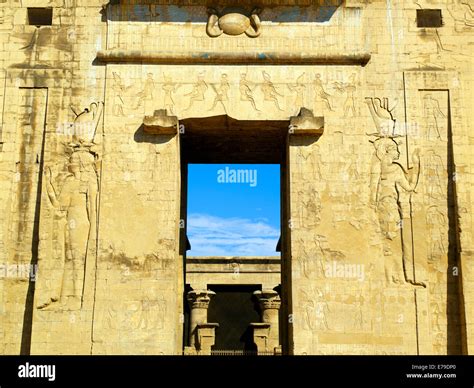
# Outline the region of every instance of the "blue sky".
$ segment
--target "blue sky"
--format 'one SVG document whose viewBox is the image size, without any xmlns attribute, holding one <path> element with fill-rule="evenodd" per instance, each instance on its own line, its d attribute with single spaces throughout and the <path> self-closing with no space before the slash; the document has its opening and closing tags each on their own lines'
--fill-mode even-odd
<svg viewBox="0 0 474 388">
<path fill-rule="evenodd" d="M 228 164 L 190 164 L 188 170 L 188 221 L 187 232 L 192 248 L 186 255 L 191 256 L 227 256 L 278 255 L 275 249 L 280 233 L 280 165 Z M 242 171 L 239 177 L 238 170 Z"/>
</svg>

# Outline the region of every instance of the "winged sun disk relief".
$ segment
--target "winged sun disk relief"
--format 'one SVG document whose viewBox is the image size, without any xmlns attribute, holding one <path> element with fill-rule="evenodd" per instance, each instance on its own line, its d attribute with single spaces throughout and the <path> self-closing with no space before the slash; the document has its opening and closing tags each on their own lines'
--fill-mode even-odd
<svg viewBox="0 0 474 388">
<path fill-rule="evenodd" d="M 208 12 L 209 16 L 206 28 L 207 34 L 211 37 L 217 37 L 223 34 L 234 36 L 237 36 L 245 33 L 248 36 L 253 38 L 258 37 L 261 33 L 261 22 L 259 16 L 261 9 L 259 8 L 255 8 L 248 17 L 242 10 L 225 10 L 220 16 L 214 8 L 208 8 Z"/>
</svg>

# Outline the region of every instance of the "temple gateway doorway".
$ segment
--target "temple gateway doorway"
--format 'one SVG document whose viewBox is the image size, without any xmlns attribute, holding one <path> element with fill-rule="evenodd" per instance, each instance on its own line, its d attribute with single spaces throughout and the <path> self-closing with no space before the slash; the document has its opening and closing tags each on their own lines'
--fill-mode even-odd
<svg viewBox="0 0 474 388">
<path fill-rule="evenodd" d="M 228 354 L 248 351 L 260 354 L 290 354 L 292 345 L 291 320 L 291 296 L 290 237 L 291 221 L 289 217 L 289 147 L 317 140 L 323 131 L 323 119 L 314 117 L 311 111 L 302 108 L 299 115 L 285 120 L 237 120 L 226 115 L 179 120 L 174 116 L 168 116 L 165 111 L 155 111 L 154 116 L 144 117 L 144 131 L 151 133 L 177 133 L 179 137 L 181 176 L 181 197 L 179 238 L 180 246 L 179 251 L 183 264 L 183 350 L 185 354 Z M 280 237 L 273 256 L 240 257 L 230 256 L 194 257 L 186 255 L 190 245 L 187 235 L 188 165 L 199 164 L 276 164 L 280 166 Z M 226 306 L 223 297 L 226 293 L 232 301 Z M 239 276 L 235 277 L 235 268 L 238 268 Z"/>
<path fill-rule="evenodd" d="M 185 299 L 186 317 L 184 331 L 184 353 L 240 354 L 269 353 L 281 352 L 282 338 L 279 334 L 285 331 L 278 316 L 282 314 L 281 299 L 285 300 L 281 292 L 282 278 L 282 262 L 285 256 L 285 248 L 275 247 L 274 256 L 248 256 L 194 257 L 187 255 L 186 251 L 189 247 L 187 239 L 187 181 L 189 164 L 201 163 L 212 164 L 276 164 L 280 166 L 280 217 L 284 219 L 285 213 L 286 195 L 285 178 L 287 137 L 289 121 L 239 121 L 226 116 L 192 119 L 180 121 L 181 170 L 182 184 L 181 218 L 185 220 L 184 227 L 181 231 L 181 243 L 185 272 Z M 265 322 L 269 315 L 262 310 L 262 290 L 272 294 L 275 301 L 273 322 Z M 286 233 L 284 229 L 285 222 L 281 221 L 280 237 Z"/>
</svg>

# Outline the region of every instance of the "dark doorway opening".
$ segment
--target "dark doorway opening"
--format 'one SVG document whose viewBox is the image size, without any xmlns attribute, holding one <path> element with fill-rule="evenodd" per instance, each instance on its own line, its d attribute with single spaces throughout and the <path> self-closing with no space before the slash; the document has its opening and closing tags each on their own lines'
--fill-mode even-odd
<svg viewBox="0 0 474 388">
<path fill-rule="evenodd" d="M 208 321 L 214 323 L 219 323 L 219 327 L 216 331 L 216 337 L 214 349 L 223 350 L 239 350 L 254 351 L 256 348 L 253 342 L 252 332 L 250 328 L 250 323 L 255 322 L 260 322 L 260 315 L 257 307 L 254 301 L 253 292 L 261 289 L 261 286 L 247 285 L 209 285 L 208 288 L 216 293 L 209 306 L 208 313 Z"/>
</svg>

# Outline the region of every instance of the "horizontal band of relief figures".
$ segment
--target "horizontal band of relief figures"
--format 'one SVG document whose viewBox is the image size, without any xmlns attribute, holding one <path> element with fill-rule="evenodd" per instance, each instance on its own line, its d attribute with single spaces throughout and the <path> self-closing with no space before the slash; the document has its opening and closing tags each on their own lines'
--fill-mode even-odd
<svg viewBox="0 0 474 388">
<path fill-rule="evenodd" d="M 174 82 L 172 76 L 162 73 L 162 79 L 157 81 L 154 73 L 148 73 L 140 89 L 136 91 L 131 81 L 126 82 L 118 72 L 113 72 L 111 81 L 113 97 L 111 112 L 114 116 L 126 116 L 147 108 L 151 110 L 161 107 L 166 109 L 169 115 L 184 115 L 195 109 L 206 112 L 223 112 L 228 114 L 237 108 L 235 104 L 243 104 L 255 113 L 263 114 L 268 109 L 284 112 L 288 112 L 289 116 L 296 115 L 303 106 L 315 106 L 315 112 L 334 111 L 338 109 L 342 111 L 344 117 L 352 117 L 357 115 L 356 100 L 355 96 L 357 77 L 355 73 L 351 74 L 347 80 L 336 81 L 325 84 L 320 73 L 312 75 L 302 72 L 294 81 L 283 84 L 274 83 L 269 73 L 262 71 L 259 79 L 253 79 L 246 73 L 240 73 L 239 80 L 234 80 L 226 73 L 221 73 L 219 82 L 208 82 L 204 72 L 197 74 L 194 82 L 188 83 Z M 340 97 L 344 101 L 339 104 Z"/>
</svg>

